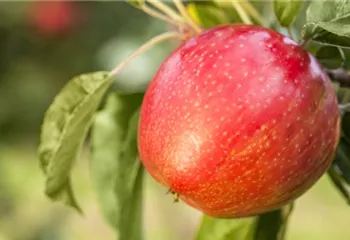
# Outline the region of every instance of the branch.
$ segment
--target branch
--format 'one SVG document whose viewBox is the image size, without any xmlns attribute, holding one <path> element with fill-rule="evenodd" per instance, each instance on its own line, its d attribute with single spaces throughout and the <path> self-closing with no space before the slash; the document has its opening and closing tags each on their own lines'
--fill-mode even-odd
<svg viewBox="0 0 350 240">
<path fill-rule="evenodd" d="M 179 11 L 182 15 L 183 17 L 196 33 L 200 33 L 202 30 L 202 29 L 199 25 L 191 16 L 188 12 L 183 2 L 179 0 L 173 0 L 173 2 Z"/>
<path fill-rule="evenodd" d="M 346 70 L 342 68 L 337 68 L 339 69 L 330 70 L 332 69 L 325 69 L 326 72 L 330 78 L 334 81 L 339 83 L 341 87 L 350 87 L 350 75 Z"/>
<path fill-rule="evenodd" d="M 161 34 L 154 37 L 140 47 L 134 52 L 125 59 L 115 68 L 111 71 L 109 75 L 110 77 L 114 77 L 128 65 L 129 63 L 156 44 L 163 42 L 170 39 L 185 39 L 186 35 L 178 33 L 179 32 L 168 32 Z"/>
<path fill-rule="evenodd" d="M 166 22 L 170 24 L 172 24 L 176 26 L 178 25 L 183 26 L 185 26 L 185 23 L 181 21 L 175 20 L 166 15 L 163 14 L 149 7 L 145 4 L 140 5 L 142 6 L 137 7 L 142 10 L 146 13 L 155 18 L 157 18 Z"/>
<path fill-rule="evenodd" d="M 178 22 L 182 22 L 186 23 L 183 18 L 183 17 L 179 15 L 179 14 L 166 4 L 161 1 L 155 0 L 148 0 L 150 1 L 146 1 L 156 8 L 163 12 L 168 16 L 174 20 Z"/>
</svg>

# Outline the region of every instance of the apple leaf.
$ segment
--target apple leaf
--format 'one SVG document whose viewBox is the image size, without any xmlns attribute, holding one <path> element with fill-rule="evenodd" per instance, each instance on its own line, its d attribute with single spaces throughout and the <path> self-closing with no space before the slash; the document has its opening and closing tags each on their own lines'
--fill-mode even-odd
<svg viewBox="0 0 350 240">
<path fill-rule="evenodd" d="M 350 204 L 350 191 L 349 187 L 344 181 L 341 176 L 337 173 L 337 169 L 335 166 L 331 166 L 331 167 L 328 171 L 328 176 L 329 176 L 331 181 L 336 188 L 337 188 L 340 193 L 345 199 L 348 204 Z"/>
<path fill-rule="evenodd" d="M 350 70 L 350 49 L 343 49 L 344 54 L 345 56 L 345 60 L 343 68 L 347 70 Z"/>
<path fill-rule="evenodd" d="M 343 114 L 342 119 L 342 131 L 345 138 L 349 143 L 350 141 L 350 112 L 347 112 Z M 349 157 L 350 159 L 350 156 Z"/>
<path fill-rule="evenodd" d="M 195 240 L 229 240 L 233 239 L 238 240 L 246 240 L 249 233 L 251 227 L 254 223 L 254 217 L 249 218 L 239 219 L 219 219 L 208 217 L 210 216 L 203 215 L 202 221 L 198 232 Z"/>
<path fill-rule="evenodd" d="M 337 47 L 329 46 L 323 46 L 317 51 L 316 56 L 319 62 L 325 67 L 329 69 L 334 69 L 342 67 L 344 65 L 345 59 L 344 53 L 341 48 Z"/>
<path fill-rule="evenodd" d="M 289 27 L 294 21 L 302 5 L 303 1 L 289 0 L 278 0 L 273 2 L 273 4 L 274 12 L 280 25 L 284 27 Z"/>
<path fill-rule="evenodd" d="M 338 170 L 337 171 L 345 181 L 349 184 L 350 184 L 350 145 L 347 141 L 344 136 L 342 136 L 339 143 L 335 156 L 334 161 L 333 163 Z"/>
<path fill-rule="evenodd" d="M 53 200 L 59 200 L 79 211 L 81 211 L 76 201 L 71 187 L 70 172 L 75 161 L 100 102 L 111 83 L 107 72 L 97 72 L 89 74 L 85 74 L 72 79 L 61 91 L 56 97 L 46 113 L 44 119 L 41 132 L 40 145 L 38 151 L 41 166 L 46 178 L 45 193 Z"/>
<path fill-rule="evenodd" d="M 211 4 L 206 4 L 190 3 L 186 5 L 189 13 L 202 27 L 206 28 L 210 28 L 214 26 L 230 22 L 230 19 L 223 9 L 216 6 L 217 5 Z"/>
<path fill-rule="evenodd" d="M 340 138 L 337 150 L 332 165 L 329 170 L 328 174 L 331 180 L 334 185 L 343 196 L 350 205 L 350 149 L 349 132 L 349 123 L 350 113 L 346 112 L 342 117 L 342 135 Z"/>
<path fill-rule="evenodd" d="M 217 219 L 206 216 L 203 216 L 202 222 L 199 230 L 197 234 L 196 240 L 229 240 L 233 239 L 238 240 L 284 240 L 287 225 L 289 217 L 292 211 L 292 203 L 282 208 L 271 212 L 262 214 L 258 216 L 238 219 Z"/>
<path fill-rule="evenodd" d="M 345 85 L 347 83 L 346 80 L 345 81 L 339 82 L 340 84 L 340 86 L 338 86 L 336 90 L 337 90 L 336 95 L 337 93 L 337 98 L 338 104 L 345 104 L 349 102 L 350 102 L 350 89 L 346 86 L 342 86 L 342 84 L 341 83 L 344 82 Z M 346 76 L 347 77 L 347 73 L 349 73 L 345 70 L 345 73 L 341 73 L 343 74 L 344 74 L 344 77 Z M 331 75 L 333 74 L 329 74 L 329 73 L 327 74 L 331 77 L 329 78 L 332 79 L 335 77 Z M 337 72 L 338 70 L 340 75 L 341 72 L 340 71 L 339 69 L 335 69 L 337 70 L 332 70 L 335 71 L 336 71 L 337 74 L 339 73 Z M 342 123 L 346 123 L 348 122 L 344 122 L 342 119 Z M 339 81 L 338 79 L 337 81 Z"/>
<path fill-rule="evenodd" d="M 139 7 L 145 4 L 145 0 L 127 0 L 126 2 L 131 5 L 135 7 Z"/>
<path fill-rule="evenodd" d="M 189 3 L 193 3 L 199 5 L 211 5 L 215 4 L 216 3 L 214 2 L 218 0 L 188 0 Z"/>
<path fill-rule="evenodd" d="M 350 48 L 350 1 L 344 0 L 335 0 L 333 1 L 312 1 L 309 6 L 306 13 L 307 15 L 307 21 L 302 30 L 302 35 L 304 39 L 311 39 L 318 42 L 325 44 Z"/>
<path fill-rule="evenodd" d="M 92 156 L 90 164 L 91 170 L 91 174 L 97 194 L 99 204 L 107 222 L 114 228 L 117 234 L 117 239 L 137 240 L 141 239 L 142 217 L 142 186 L 143 168 L 138 158 L 137 143 L 138 115 L 138 110 L 144 94 L 132 94 L 124 95 L 113 93 L 108 96 L 107 103 L 103 110 L 98 113 L 92 128 Z"/>
<path fill-rule="evenodd" d="M 244 240 L 284 240 L 288 222 L 290 216 L 292 212 L 293 207 L 293 203 L 292 203 L 282 208 L 260 215 L 256 218 L 254 226 L 253 226 L 248 238 Z"/>
<path fill-rule="evenodd" d="M 350 189 L 349 185 L 347 185 L 337 171 L 339 170 L 333 165 L 332 165 L 328 171 L 328 175 L 331 181 L 336 188 L 339 192 L 344 198 L 347 203 L 350 204 Z"/>
</svg>

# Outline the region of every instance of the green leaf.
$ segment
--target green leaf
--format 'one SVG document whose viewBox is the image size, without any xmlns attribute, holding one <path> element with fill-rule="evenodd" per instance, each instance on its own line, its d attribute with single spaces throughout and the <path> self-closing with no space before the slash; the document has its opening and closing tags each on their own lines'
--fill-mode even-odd
<svg viewBox="0 0 350 240">
<path fill-rule="evenodd" d="M 254 217 L 249 218 L 235 219 L 218 219 L 210 217 L 204 215 L 202 219 L 202 224 L 201 222 L 200 228 L 197 234 L 196 240 L 229 240 L 233 239 L 238 240 L 245 240 L 250 230 L 254 223 Z"/>
<path fill-rule="evenodd" d="M 334 185 L 336 188 L 344 198 L 349 205 L 350 203 L 350 192 L 349 185 L 347 185 L 341 175 L 338 173 L 339 169 L 333 164 L 328 171 L 328 176 L 329 176 L 331 181 Z"/>
<path fill-rule="evenodd" d="M 347 70 L 350 70 L 350 49 L 343 49 L 344 54 L 345 56 L 345 60 L 343 68 Z"/>
<path fill-rule="evenodd" d="M 273 2 L 273 4 L 274 12 L 280 25 L 284 27 L 289 27 L 294 21 L 302 5 L 303 1 L 289 0 L 278 0 Z"/>
<path fill-rule="evenodd" d="M 126 2 L 131 5 L 135 7 L 139 7 L 145 4 L 145 0 L 127 0 Z"/>
<path fill-rule="evenodd" d="M 91 173 L 101 209 L 108 223 L 113 226 L 117 234 L 119 240 L 137 240 L 141 239 L 142 217 L 142 184 L 143 168 L 138 158 L 137 143 L 138 115 L 138 109 L 142 101 L 143 94 L 139 94 L 121 95 L 114 93 L 109 95 L 106 105 L 102 111 L 98 114 L 93 125 L 92 136 L 92 146 Z"/>
<path fill-rule="evenodd" d="M 190 0 L 187 2 L 192 3 L 193 3 L 197 5 L 211 5 L 215 4 L 215 1 L 217 0 Z"/>
<path fill-rule="evenodd" d="M 350 89 L 346 87 L 342 86 L 338 86 L 336 90 L 337 90 L 337 99 L 339 104 L 345 104 L 349 102 L 350 102 Z M 335 70 L 333 71 L 339 71 L 337 70 L 339 69 Z M 331 76 L 330 76 L 331 78 L 333 77 Z M 344 122 L 343 120 L 342 122 Z"/>
<path fill-rule="evenodd" d="M 61 91 L 56 97 L 46 113 L 42 126 L 40 144 L 38 152 L 41 165 L 46 178 L 45 193 L 53 200 L 59 200 L 81 211 L 76 201 L 72 191 L 70 176 L 70 172 L 93 119 L 95 112 L 111 83 L 107 72 L 96 72 L 94 73 L 81 75 L 71 80 Z"/>
<path fill-rule="evenodd" d="M 190 3 L 186 6 L 190 14 L 202 27 L 206 28 L 210 28 L 221 24 L 228 23 L 230 22 L 230 19 L 224 10 L 212 4 L 206 4 Z"/>
<path fill-rule="evenodd" d="M 349 204 L 350 204 L 350 143 L 346 136 L 344 129 L 344 124 L 346 124 L 344 121 L 344 115 L 342 119 L 342 135 L 340 138 L 337 150 L 332 165 L 328 171 L 328 175 L 330 179 L 334 185 Z"/>
<path fill-rule="evenodd" d="M 287 226 L 289 218 L 292 212 L 293 204 L 289 204 L 284 207 L 271 212 L 266 213 L 259 216 L 256 220 L 249 237 L 248 236 L 247 240 L 284 240 Z"/>
<path fill-rule="evenodd" d="M 345 59 L 344 52 L 338 47 L 329 46 L 326 46 L 322 47 L 317 51 L 316 56 L 319 62 L 325 67 L 329 69 L 334 69 L 342 67 L 344 63 Z"/>
<path fill-rule="evenodd" d="M 302 35 L 304 39 L 309 39 L 311 38 L 315 41 L 326 44 L 331 45 L 345 47 L 350 47 L 350 1 L 346 0 L 337 0 L 333 1 L 315 1 L 311 2 L 307 10 L 307 22 L 304 26 L 302 31 Z"/>
<path fill-rule="evenodd" d="M 231 23 L 241 23 L 242 21 L 239 15 L 232 5 L 232 2 L 228 1 L 223 1 L 215 0 L 213 1 L 192 1 L 187 4 L 187 9 L 190 14 L 202 27 L 206 28 L 210 28 L 219 25 Z M 240 4 L 243 9 L 247 12 L 247 14 L 251 16 L 255 22 L 261 25 L 262 19 L 259 13 L 255 8 L 253 4 L 247 1 L 241 1 Z"/>
<path fill-rule="evenodd" d="M 342 123 L 341 125 L 343 134 L 347 141 L 350 143 L 350 112 L 346 112 L 346 114 L 345 112 L 342 118 Z M 349 157 L 350 159 L 350 156 Z"/>
<path fill-rule="evenodd" d="M 343 135 L 340 139 L 336 152 L 333 164 L 338 168 L 338 172 L 345 181 L 349 184 L 350 184 L 350 144 L 349 144 L 344 136 Z"/>
<path fill-rule="evenodd" d="M 233 240 L 285 240 L 285 233 L 288 221 L 292 211 L 292 204 L 290 204 L 280 209 L 253 217 L 236 219 L 217 219 L 206 216 L 203 216 L 202 222 L 196 238 L 196 240 Z"/>
</svg>

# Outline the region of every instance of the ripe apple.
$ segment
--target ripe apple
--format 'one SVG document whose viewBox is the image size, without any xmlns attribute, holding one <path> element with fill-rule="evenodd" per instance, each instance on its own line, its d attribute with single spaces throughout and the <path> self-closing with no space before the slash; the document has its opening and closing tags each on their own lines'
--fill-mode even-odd
<svg viewBox="0 0 350 240">
<path fill-rule="evenodd" d="M 71 29 L 74 24 L 77 12 L 75 10 L 74 2 L 70 1 L 37 1 L 30 3 L 29 9 L 29 21 L 38 32 L 44 35 L 50 36 L 54 36 L 66 33 L 67 31 Z"/>
<path fill-rule="evenodd" d="M 235 24 L 216 27 L 205 31 L 182 44 L 163 63 L 148 87 L 141 109 L 138 142 L 140 156 L 146 169 L 158 182 L 168 187 L 187 203 L 208 215 L 216 217 L 241 217 L 259 214 L 276 209 L 297 198 L 312 186 L 328 168 L 332 161 L 339 138 L 339 115 L 335 92 L 329 79 L 314 57 L 292 40 L 270 29 L 251 25 Z"/>
</svg>

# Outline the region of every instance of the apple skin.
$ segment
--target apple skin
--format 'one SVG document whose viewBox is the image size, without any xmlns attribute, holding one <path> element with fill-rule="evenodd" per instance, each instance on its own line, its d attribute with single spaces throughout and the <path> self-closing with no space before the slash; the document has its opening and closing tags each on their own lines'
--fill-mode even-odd
<svg viewBox="0 0 350 240">
<path fill-rule="evenodd" d="M 147 171 L 160 183 L 178 194 L 183 201 L 210 216 L 221 218 L 243 217 L 255 215 L 274 210 L 294 200 L 308 190 L 325 172 L 331 164 L 339 138 L 339 114 L 335 91 L 329 79 L 314 57 L 288 38 L 272 30 L 258 26 L 235 24 L 216 27 L 205 31 L 182 44 L 164 61 L 147 89 L 141 108 L 138 142 L 140 157 Z"/>
<path fill-rule="evenodd" d="M 29 21 L 38 33 L 48 36 L 55 36 L 65 34 L 69 32 L 75 24 L 77 11 L 76 10 L 75 3 L 71 1 L 36 1 L 29 4 Z"/>
</svg>

